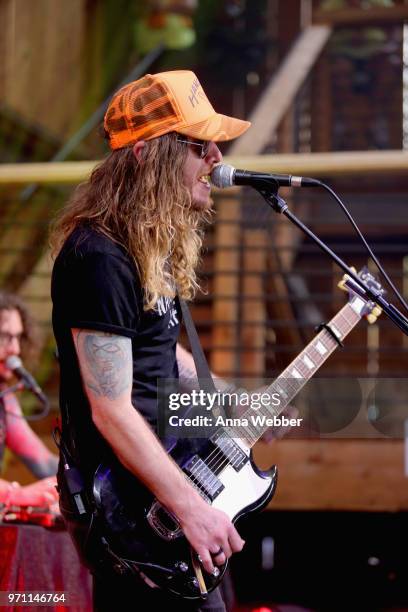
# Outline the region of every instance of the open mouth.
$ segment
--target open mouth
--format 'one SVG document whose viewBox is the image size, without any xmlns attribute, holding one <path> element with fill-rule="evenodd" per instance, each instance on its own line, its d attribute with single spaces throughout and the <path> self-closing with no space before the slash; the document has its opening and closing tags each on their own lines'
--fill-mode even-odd
<svg viewBox="0 0 408 612">
<path fill-rule="evenodd" d="M 204 175 L 200 177 L 199 176 L 198 181 L 203 183 L 204 184 L 208 186 L 210 186 L 210 179 L 209 175 Z"/>
</svg>

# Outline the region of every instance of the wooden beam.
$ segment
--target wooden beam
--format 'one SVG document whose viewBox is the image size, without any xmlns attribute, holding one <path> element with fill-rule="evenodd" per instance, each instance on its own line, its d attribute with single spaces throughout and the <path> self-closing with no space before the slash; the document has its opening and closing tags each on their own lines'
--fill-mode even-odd
<svg viewBox="0 0 408 612">
<path fill-rule="evenodd" d="M 408 168 L 408 151 L 397 150 L 387 151 L 353 151 L 303 154 L 245 155 L 233 152 L 224 158 L 224 163 L 249 170 L 256 170 L 260 172 L 283 173 L 296 175 L 333 176 L 350 176 L 354 175 L 378 173 L 384 174 L 406 172 Z M 0 184 L 26 184 L 32 182 L 36 182 L 44 184 L 76 184 L 88 179 L 91 172 L 100 161 L 0 164 Z"/>
<path fill-rule="evenodd" d="M 315 152 L 327 152 L 333 150 L 332 142 L 333 120 L 334 107 L 331 80 L 331 66 L 329 54 L 325 52 L 317 63 L 312 81 L 311 92 L 311 150 Z"/>
<path fill-rule="evenodd" d="M 29 275 L 18 290 L 18 293 L 27 303 L 30 299 L 30 311 L 38 324 L 42 327 L 48 325 L 51 319 L 52 305 L 50 291 L 50 280 L 53 262 L 48 250 L 38 261 L 32 274 Z"/>
<path fill-rule="evenodd" d="M 384 25 L 385 23 L 402 22 L 408 18 L 408 5 L 399 5 L 388 7 L 373 7 L 366 9 L 350 7 L 339 10 L 327 11 L 318 10 L 313 13 L 313 24 L 324 24 L 332 27 L 346 25 L 362 25 L 378 23 Z"/>
<path fill-rule="evenodd" d="M 88 179 L 90 174 L 98 162 L 96 161 L 82 161 L 78 162 L 56 162 L 34 163 L 0 164 L 0 184 L 25 184 L 33 182 L 37 183 L 72 184 L 78 183 Z"/>
<path fill-rule="evenodd" d="M 408 168 L 408 151 L 398 150 L 388 151 L 354 151 L 319 153 L 247 156 L 245 155 L 239 156 L 232 155 L 225 158 L 225 162 L 235 167 L 262 172 L 284 173 L 303 176 L 347 176 L 376 173 L 387 174 L 397 172 L 406 172 Z"/>
<path fill-rule="evenodd" d="M 278 254 L 278 249 L 274 239 L 279 239 L 281 246 L 285 246 L 284 236 L 284 232 L 278 231 L 273 233 L 273 239 L 274 247 L 268 254 L 268 268 L 270 272 L 267 285 L 267 290 L 272 294 L 284 297 L 285 299 L 276 301 L 276 303 L 268 305 L 271 312 L 273 313 L 268 315 L 281 321 L 289 321 L 294 320 L 294 312 L 288 296 L 288 290 L 282 270 L 287 270 L 289 266 L 288 257 L 293 257 L 293 250 L 284 251 Z M 281 328 L 276 333 L 279 338 L 280 343 L 286 345 L 297 345 L 301 344 L 301 338 L 296 327 L 289 324 Z M 291 244 L 287 240 L 285 244 Z"/>
<path fill-rule="evenodd" d="M 240 210 L 235 198 L 225 197 L 217 199 L 217 222 L 215 228 L 214 274 L 212 317 L 214 324 L 212 335 L 212 343 L 215 348 L 211 350 L 210 361 L 211 368 L 218 376 L 234 376 L 238 368 L 238 354 L 237 350 L 238 338 L 236 325 L 238 313 L 240 255 L 238 247 L 240 242 L 241 229 L 239 224 Z"/>
<path fill-rule="evenodd" d="M 319 26 L 311 26 L 305 29 L 296 42 L 274 77 L 266 88 L 260 101 L 249 119 L 252 123 L 252 127 L 236 141 L 229 151 L 230 155 L 248 154 L 262 151 L 270 141 L 271 133 L 276 129 L 292 103 L 298 91 L 324 47 L 331 33 L 331 28 L 324 25 Z"/>
<path fill-rule="evenodd" d="M 310 26 L 301 34 L 262 96 L 261 100 L 250 117 L 253 126 L 240 138 L 232 143 L 227 155 L 232 156 L 251 153 L 261 153 L 270 141 L 271 133 L 277 129 L 285 115 L 289 110 L 298 91 L 327 41 L 330 34 L 330 28 L 323 26 Z M 259 370 L 259 353 L 248 348 L 243 357 L 246 369 L 250 368 L 251 358 L 253 361 L 253 368 Z M 224 335 L 228 329 L 234 330 L 232 319 L 221 326 L 220 331 L 214 331 L 214 343 L 218 334 Z M 215 231 L 216 250 L 222 247 L 223 243 L 218 224 Z M 248 338 L 246 332 L 239 338 L 236 330 L 235 343 L 247 343 Z M 214 293 L 214 313 L 220 309 L 216 293 Z M 293 243 L 300 239 L 298 233 L 292 232 L 293 236 L 289 242 Z M 287 297 L 287 291 L 284 283 L 280 283 L 284 298 Z M 217 372 L 216 365 L 218 359 L 211 357 L 211 365 Z M 262 338 L 263 346 L 265 343 L 265 333 Z M 234 245 L 238 249 L 238 242 Z M 258 345 L 261 339 L 257 338 Z M 239 280 L 237 276 L 236 285 Z"/>
<path fill-rule="evenodd" d="M 263 377 L 265 372 L 265 347 L 266 325 L 265 291 L 263 279 L 267 266 L 267 235 L 264 229 L 246 229 L 243 235 L 243 267 L 241 311 L 241 342 L 244 348 L 240 355 L 240 368 L 244 376 Z"/>
</svg>

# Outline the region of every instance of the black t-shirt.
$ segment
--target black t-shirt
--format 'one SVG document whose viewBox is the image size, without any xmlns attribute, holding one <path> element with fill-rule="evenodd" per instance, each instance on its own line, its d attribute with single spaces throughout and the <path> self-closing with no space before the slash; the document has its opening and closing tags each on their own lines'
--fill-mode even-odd
<svg viewBox="0 0 408 612">
<path fill-rule="evenodd" d="M 74 435 L 75 451 L 81 462 L 93 470 L 101 461 L 108 458 L 111 451 L 93 424 L 89 405 L 82 386 L 78 362 L 70 328 L 79 328 L 107 332 L 130 338 L 132 343 L 133 369 L 132 403 L 155 429 L 157 424 L 157 379 L 179 377 L 176 359 L 176 346 L 181 318 L 179 299 L 160 298 L 154 310 L 144 311 L 143 306 L 143 293 L 135 265 L 122 247 L 97 231 L 86 226 L 80 226 L 70 235 L 56 259 L 52 275 L 53 325 L 60 365 L 60 398 L 63 426 L 67 427 L 67 420 Z"/>
</svg>

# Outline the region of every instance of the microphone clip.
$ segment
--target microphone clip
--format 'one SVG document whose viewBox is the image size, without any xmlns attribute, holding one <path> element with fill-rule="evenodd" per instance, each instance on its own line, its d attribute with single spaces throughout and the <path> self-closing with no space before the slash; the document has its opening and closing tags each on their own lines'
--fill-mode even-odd
<svg viewBox="0 0 408 612">
<path fill-rule="evenodd" d="M 288 210 L 288 206 L 286 202 L 278 193 L 279 186 L 273 187 L 271 186 L 269 190 L 263 189 L 256 189 L 261 194 L 264 199 L 271 207 L 275 212 L 282 214 Z"/>
</svg>

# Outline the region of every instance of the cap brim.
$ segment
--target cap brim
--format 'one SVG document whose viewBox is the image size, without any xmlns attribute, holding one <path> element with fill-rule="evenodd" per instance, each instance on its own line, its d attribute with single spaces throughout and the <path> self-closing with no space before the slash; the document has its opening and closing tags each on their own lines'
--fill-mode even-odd
<svg viewBox="0 0 408 612">
<path fill-rule="evenodd" d="M 246 121 L 216 113 L 204 121 L 192 125 L 175 128 L 178 133 L 198 139 L 217 142 L 222 141 L 229 141 L 241 135 L 250 127 L 251 123 Z"/>
</svg>

